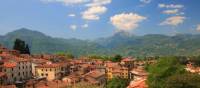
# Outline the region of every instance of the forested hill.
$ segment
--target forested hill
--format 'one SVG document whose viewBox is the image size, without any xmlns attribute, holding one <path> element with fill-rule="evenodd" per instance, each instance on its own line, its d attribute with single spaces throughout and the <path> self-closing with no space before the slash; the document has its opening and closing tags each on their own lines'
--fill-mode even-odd
<svg viewBox="0 0 200 88">
<path fill-rule="evenodd" d="M 69 52 L 75 55 L 109 55 L 120 54 L 126 56 L 163 56 L 170 55 L 183 56 L 200 55 L 200 35 L 180 34 L 175 36 L 171 36 L 159 35 L 155 34 L 142 36 L 136 36 L 124 33 L 117 33 L 114 35 L 110 37 L 106 38 L 97 39 L 93 41 L 89 41 L 76 39 L 68 39 L 54 38 L 46 35 L 42 33 L 36 31 L 32 31 L 25 28 L 23 28 L 9 33 L 3 36 L 0 36 L 0 43 L 9 48 L 12 48 L 14 40 L 17 38 L 21 39 L 25 41 L 29 44 L 32 53 L 52 53 L 66 51 L 64 52 Z"/>
</svg>

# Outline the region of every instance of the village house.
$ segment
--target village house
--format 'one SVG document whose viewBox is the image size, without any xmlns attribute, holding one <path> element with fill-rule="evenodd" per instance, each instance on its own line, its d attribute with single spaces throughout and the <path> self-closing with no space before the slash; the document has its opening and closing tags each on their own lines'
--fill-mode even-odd
<svg viewBox="0 0 200 88">
<path fill-rule="evenodd" d="M 45 78 L 49 81 L 52 81 L 57 79 L 61 79 L 61 68 L 60 64 L 56 64 L 52 63 L 54 64 L 49 64 L 39 65 L 35 67 L 36 73 L 36 77 L 41 78 Z"/>
<path fill-rule="evenodd" d="M 196 73 L 200 75 L 200 67 L 194 67 L 192 63 L 190 61 L 187 65 L 186 63 L 186 67 L 185 70 L 192 73 Z"/>
<path fill-rule="evenodd" d="M 3 61 L 2 73 L 3 71 L 6 75 L 6 79 L 4 80 L 6 84 L 12 84 L 16 82 L 20 82 L 19 81 L 21 82 L 25 80 L 31 79 L 32 77 L 32 69 L 31 62 L 29 60 L 21 58 L 15 57 L 11 58 L 13 59 Z"/>
<path fill-rule="evenodd" d="M 135 59 L 134 59 L 131 57 L 126 57 L 128 58 L 123 58 L 120 63 L 122 65 L 125 67 L 126 67 L 131 70 L 132 68 L 133 70 L 134 66 Z"/>
<path fill-rule="evenodd" d="M 83 76 L 83 80 L 92 84 L 99 85 L 101 85 L 105 83 L 106 79 L 106 77 L 105 72 L 102 72 L 98 70 L 95 70 L 87 73 Z"/>
<path fill-rule="evenodd" d="M 129 77 L 129 72 L 128 68 L 121 65 L 118 63 L 110 62 L 105 64 L 106 68 L 106 72 L 108 80 L 113 78 L 116 77 L 127 78 L 125 79 L 131 79 L 132 78 L 130 75 L 130 78 Z"/>
</svg>

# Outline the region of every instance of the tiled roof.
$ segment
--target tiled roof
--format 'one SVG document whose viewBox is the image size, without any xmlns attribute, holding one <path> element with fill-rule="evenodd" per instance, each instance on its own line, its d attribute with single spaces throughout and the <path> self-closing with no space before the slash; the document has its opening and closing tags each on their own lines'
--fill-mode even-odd
<svg viewBox="0 0 200 88">
<path fill-rule="evenodd" d="M 60 67 L 60 64 L 43 64 L 45 65 L 39 65 L 35 67 L 37 68 L 55 68 Z"/>
<path fill-rule="evenodd" d="M 85 76 L 89 76 L 93 78 L 97 78 L 101 76 L 105 75 L 105 73 L 99 71 L 99 70 L 96 70 L 92 71 L 84 75 Z"/>
<path fill-rule="evenodd" d="M 9 68 L 13 68 L 17 66 L 17 63 L 15 62 L 4 62 L 3 67 Z"/>
<path fill-rule="evenodd" d="M 121 60 L 124 62 L 132 61 L 136 60 L 130 57 L 128 57 Z"/>
<path fill-rule="evenodd" d="M 147 84 L 146 83 L 146 79 L 140 79 L 142 80 L 132 81 L 128 87 L 126 88 L 148 88 Z"/>
</svg>

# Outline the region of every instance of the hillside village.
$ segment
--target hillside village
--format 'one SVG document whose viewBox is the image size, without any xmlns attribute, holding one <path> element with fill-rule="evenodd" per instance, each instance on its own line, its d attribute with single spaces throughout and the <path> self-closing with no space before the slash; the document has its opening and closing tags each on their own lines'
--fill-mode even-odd
<svg viewBox="0 0 200 88">
<path fill-rule="evenodd" d="M 24 54 L 20 54 L 20 52 L 16 50 L 10 50 L 0 45 L 0 82 L 1 88 L 80 88 L 76 85 L 89 85 L 98 86 L 98 88 L 104 88 L 107 84 L 108 81 L 113 79 L 117 77 L 120 78 L 129 80 L 130 82 L 127 88 L 149 88 L 146 82 L 149 74 L 145 69 L 147 64 L 152 65 L 158 61 L 156 59 L 152 59 L 140 60 L 136 58 L 130 57 L 125 57 L 120 60 L 122 61 L 116 62 L 86 57 L 82 57 L 69 59 L 63 55 L 53 54 L 40 54 L 34 55 Z M 196 66 L 195 67 L 193 62 L 188 60 L 190 62 L 185 65 L 185 70 L 191 73 L 200 74 L 200 68 Z"/>
<path fill-rule="evenodd" d="M 105 85 L 107 81 L 115 77 L 118 77 L 133 80 L 128 88 L 146 88 L 147 86 L 145 83 L 146 78 L 148 74 L 148 73 L 144 71 L 144 67 L 145 63 L 153 63 L 156 61 L 152 60 L 144 61 L 139 61 L 134 58 L 130 57 L 126 57 L 121 60 L 121 62 L 104 61 L 97 59 L 88 59 L 87 57 L 83 57 L 71 59 L 66 59 L 64 56 L 60 55 L 50 55 L 44 54 L 40 55 L 36 55 L 20 54 L 19 51 L 14 50 L 10 50 L 2 46 L 0 46 L 0 79 L 1 87 L 4 88 L 17 88 L 15 87 L 24 88 L 61 88 L 69 86 L 69 87 L 77 84 L 83 82 L 94 85 Z"/>
</svg>

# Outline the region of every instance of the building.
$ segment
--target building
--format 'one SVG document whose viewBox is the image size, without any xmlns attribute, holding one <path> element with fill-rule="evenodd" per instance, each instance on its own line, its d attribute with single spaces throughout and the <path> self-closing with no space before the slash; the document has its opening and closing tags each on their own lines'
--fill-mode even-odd
<svg viewBox="0 0 200 88">
<path fill-rule="evenodd" d="M 32 78 L 32 69 L 31 62 L 29 60 L 21 58 L 19 58 L 15 57 L 17 58 L 10 60 L 2 62 L 4 63 L 2 69 L 2 73 L 3 71 L 6 75 L 6 79 L 4 80 L 6 84 L 12 84 L 16 82 L 22 82 L 24 81 Z"/>
<path fill-rule="evenodd" d="M 92 84 L 99 85 L 104 84 L 106 81 L 106 77 L 105 72 L 102 72 L 98 70 L 94 70 L 94 71 L 89 72 L 83 76 L 83 80 Z"/>
<path fill-rule="evenodd" d="M 108 80 L 114 78 L 115 77 L 119 77 L 127 79 L 132 79 L 132 77 L 129 78 L 129 73 L 130 73 L 128 69 L 128 68 L 123 66 L 118 63 L 108 62 L 110 63 L 107 63 L 105 64 L 106 68 L 106 72 Z"/>
<path fill-rule="evenodd" d="M 35 67 L 36 75 L 36 77 L 41 78 L 45 78 L 49 81 L 52 81 L 57 79 L 61 79 L 61 68 L 60 64 L 45 64 L 43 65 L 39 65 Z"/>
</svg>

